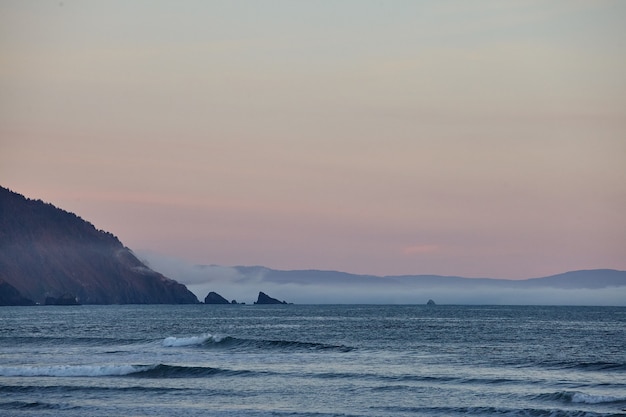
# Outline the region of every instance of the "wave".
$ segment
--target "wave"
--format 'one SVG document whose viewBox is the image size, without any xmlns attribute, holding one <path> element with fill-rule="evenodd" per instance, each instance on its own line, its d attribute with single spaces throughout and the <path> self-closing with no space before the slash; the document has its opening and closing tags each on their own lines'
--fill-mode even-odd
<svg viewBox="0 0 626 417">
<path fill-rule="evenodd" d="M 413 389 L 414 387 L 413 383 L 426 383 L 430 384 L 447 383 L 457 383 L 465 385 L 496 385 L 517 384 L 521 382 L 515 379 L 497 378 L 467 378 L 452 376 L 438 376 L 411 374 L 390 375 L 373 372 L 311 372 L 307 373 L 301 373 L 297 375 L 309 378 L 328 379 L 339 379 L 368 380 L 374 382 L 384 383 L 384 385 L 371 387 L 371 391 L 379 391 Z"/>
<path fill-rule="evenodd" d="M 216 344 L 221 342 L 225 338 L 218 336 L 214 336 L 210 334 L 203 334 L 205 335 L 186 337 L 168 337 L 163 340 L 162 345 L 165 347 L 176 347 L 191 346 L 195 346 L 214 343 Z"/>
<path fill-rule="evenodd" d="M 343 345 L 334 345 L 321 343 L 284 340 L 244 339 L 227 336 L 219 336 L 207 334 L 197 336 L 181 337 L 167 337 L 162 342 L 163 347 L 189 347 L 191 346 L 209 348 L 238 349 L 267 350 L 313 350 L 318 351 L 329 350 L 343 352 L 348 352 L 354 349 Z"/>
<path fill-rule="evenodd" d="M 571 399 L 572 403 L 598 404 L 605 403 L 615 403 L 626 402 L 626 397 L 620 397 L 601 395 L 594 395 L 577 392 L 573 394 Z"/>
<path fill-rule="evenodd" d="M 509 408 L 485 406 L 469 407 L 422 407 L 400 406 L 384 406 L 371 408 L 397 414 L 408 414 L 438 416 L 464 415 L 475 416 L 482 416 L 491 415 L 517 417 L 570 417 L 574 416 L 579 417 L 612 417 L 623 416 L 623 414 L 607 414 L 588 411 L 581 411 L 546 409 L 536 408 Z"/>
<path fill-rule="evenodd" d="M 170 336 L 160 341 L 161 345 L 168 348 L 189 347 L 242 349 L 307 350 L 332 350 L 344 352 L 352 351 L 353 348 L 341 345 L 334 345 L 322 343 L 285 340 L 247 339 L 216 335 L 206 333 L 198 335 L 181 337 Z M 33 344 L 43 346 L 75 345 L 98 346 L 105 346 L 134 345 L 149 342 L 156 342 L 142 339 L 96 338 L 91 337 L 75 338 L 40 337 L 20 337 L 18 338 L 0 338 L 0 345 L 4 344 L 14 346 L 29 345 Z M 111 351 L 110 354 L 118 351 Z"/>
<path fill-rule="evenodd" d="M 65 345 L 72 346 L 76 345 L 85 346 L 104 346 L 127 345 L 131 345 L 145 342 L 145 340 L 139 339 L 120 338 L 112 337 L 61 337 L 39 336 L 25 336 L 23 337 L 0 337 L 0 346 L 14 347 L 19 348 L 19 347 L 35 345 L 36 346 L 54 346 Z"/>
<path fill-rule="evenodd" d="M 589 363 L 579 363 L 572 366 L 572 368 L 581 370 L 592 371 L 626 371 L 626 363 L 602 362 L 591 362 Z"/>
<path fill-rule="evenodd" d="M 626 363 L 610 362 L 585 362 L 541 361 L 543 362 L 536 363 L 543 368 L 552 369 L 563 369 L 585 371 L 600 371 L 604 372 L 608 371 L 613 372 L 626 372 Z M 536 364 L 530 364 L 523 364 L 526 366 L 532 366 Z"/>
<path fill-rule="evenodd" d="M 558 401 L 566 403 L 592 404 L 617 403 L 626 402 L 626 396 L 620 397 L 606 395 L 588 394 L 577 391 L 562 391 L 558 392 L 536 395 L 534 399 L 549 401 Z"/>
<path fill-rule="evenodd" d="M 72 365 L 38 366 L 0 367 L 0 376 L 9 377 L 99 377 L 126 376 L 152 378 L 180 378 L 205 377 L 217 375 L 234 376 L 239 376 L 257 373 L 252 371 L 242 370 L 230 370 L 208 367 L 175 366 L 162 364 L 154 365 Z"/>
<path fill-rule="evenodd" d="M 0 376 L 11 377 L 87 377 L 110 376 L 122 376 L 144 371 L 149 369 L 155 366 L 145 365 L 51 365 L 49 366 L 0 366 Z"/>
<path fill-rule="evenodd" d="M 137 385 L 131 386 L 99 386 L 77 385 L 37 385 L 36 381 L 34 385 L 0 385 L 0 394 L 49 394 L 78 392 L 113 393 L 126 392 L 135 393 L 140 392 L 162 394 L 174 392 L 184 392 L 190 390 L 187 388 L 167 387 L 157 387 Z"/>
<path fill-rule="evenodd" d="M 198 378 L 214 376 L 242 376 L 259 374 L 260 372 L 245 370 L 231 370 L 219 368 L 207 367 L 176 366 L 160 364 L 155 366 L 129 374 L 129 376 L 147 378 Z"/>
<path fill-rule="evenodd" d="M 332 351 L 347 352 L 354 350 L 355 349 L 344 345 L 334 345 L 322 343 L 293 341 L 285 340 L 245 340 L 233 339 L 234 345 L 238 345 L 244 347 L 252 347 L 262 349 L 294 350 Z"/>
<path fill-rule="evenodd" d="M 67 410 L 72 409 L 76 409 L 79 407 L 69 407 L 58 404 L 53 404 L 37 401 L 30 402 L 22 401 L 11 401 L 7 402 L 0 402 L 0 409 L 27 410 L 61 410 L 59 409 Z"/>
</svg>

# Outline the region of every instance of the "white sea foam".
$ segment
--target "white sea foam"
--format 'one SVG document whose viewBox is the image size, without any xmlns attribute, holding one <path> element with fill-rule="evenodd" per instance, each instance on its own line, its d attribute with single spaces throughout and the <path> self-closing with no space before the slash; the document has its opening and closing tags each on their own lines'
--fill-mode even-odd
<svg viewBox="0 0 626 417">
<path fill-rule="evenodd" d="M 13 377 L 87 377 L 110 376 L 121 376 L 154 369 L 157 365 L 54 365 L 52 366 L 22 366 L 6 367 L 0 366 L 0 376 Z"/>
<path fill-rule="evenodd" d="M 577 392 L 572 395 L 572 403 L 598 404 L 603 403 L 608 403 L 622 401 L 626 401 L 626 397 L 617 397 L 601 395 L 594 395 Z"/>
<path fill-rule="evenodd" d="M 217 343 L 221 341 L 223 337 L 216 336 L 209 334 L 199 335 L 201 336 L 179 337 L 168 337 L 163 340 L 162 345 L 165 347 L 178 347 L 200 345 L 205 343 L 209 341 L 212 341 Z"/>
</svg>

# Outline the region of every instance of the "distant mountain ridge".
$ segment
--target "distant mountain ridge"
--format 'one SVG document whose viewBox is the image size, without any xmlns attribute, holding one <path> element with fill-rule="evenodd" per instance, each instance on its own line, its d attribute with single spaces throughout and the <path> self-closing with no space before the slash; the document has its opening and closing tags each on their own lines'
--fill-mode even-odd
<svg viewBox="0 0 626 417">
<path fill-rule="evenodd" d="M 205 293 L 209 289 L 222 291 L 243 300 L 249 300 L 250 288 L 261 289 L 298 304 L 425 304 L 430 298 L 438 304 L 487 305 L 564 305 L 597 306 L 626 306 L 626 271 L 607 269 L 597 269 L 572 271 L 545 277 L 516 280 L 489 278 L 465 278 L 457 276 L 420 275 L 379 276 L 327 270 L 278 270 L 260 266 L 186 265 L 159 257 L 149 256 L 151 265 L 176 275 L 196 293 Z"/>
<path fill-rule="evenodd" d="M 293 283 L 305 285 L 313 283 L 338 285 L 367 284 L 378 285 L 403 284 L 416 285 L 425 287 L 440 286 L 476 287 L 483 285 L 498 286 L 509 288 L 539 288 L 543 287 L 565 289 L 588 289 L 626 286 L 626 271 L 607 269 L 598 269 L 571 271 L 545 277 L 514 280 L 493 278 L 471 278 L 456 276 L 430 275 L 394 275 L 384 276 L 353 274 L 339 271 L 319 270 L 277 270 L 261 266 L 235 266 L 234 268 L 243 276 L 257 277 L 262 276 L 264 281 L 282 284 Z"/>
<path fill-rule="evenodd" d="M 12 288 L 18 291 L 21 297 L 43 304 L 47 297 L 58 297 L 69 294 L 76 297 L 80 304 L 179 304 L 198 303 L 197 297 L 183 285 L 154 271 L 138 260 L 131 250 L 125 247 L 113 234 L 97 229 L 90 223 L 71 213 L 39 200 L 32 200 L 0 186 L 0 282 L 3 293 L 10 294 L 17 300 Z"/>
</svg>

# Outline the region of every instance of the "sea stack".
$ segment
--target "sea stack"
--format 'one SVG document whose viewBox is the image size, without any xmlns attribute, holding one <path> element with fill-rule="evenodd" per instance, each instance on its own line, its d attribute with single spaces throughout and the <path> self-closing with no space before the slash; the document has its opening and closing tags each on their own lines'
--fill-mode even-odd
<svg viewBox="0 0 626 417">
<path fill-rule="evenodd" d="M 429 306 L 434 306 L 437 304 L 431 299 L 430 298 L 426 304 Z"/>
<path fill-rule="evenodd" d="M 215 292 L 212 291 L 208 293 L 209 294 L 205 297 L 204 302 L 206 304 L 231 304 L 230 302 L 219 294 Z"/>
<path fill-rule="evenodd" d="M 256 300 L 255 304 L 289 304 L 285 301 L 280 301 L 277 299 L 273 298 L 269 296 L 263 292 L 259 292 L 257 302 Z"/>
</svg>

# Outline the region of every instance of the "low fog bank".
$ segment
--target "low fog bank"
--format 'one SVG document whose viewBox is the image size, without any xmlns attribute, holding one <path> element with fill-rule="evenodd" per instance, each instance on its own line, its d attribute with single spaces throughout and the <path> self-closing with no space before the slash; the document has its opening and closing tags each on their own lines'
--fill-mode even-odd
<svg viewBox="0 0 626 417">
<path fill-rule="evenodd" d="M 548 286 L 537 286 L 534 282 L 531 288 L 524 288 L 524 281 L 480 280 L 439 277 L 429 277 L 423 281 L 388 277 L 361 276 L 329 271 L 278 271 L 260 267 L 234 267 L 193 265 L 181 260 L 147 252 L 141 252 L 137 255 L 153 269 L 185 285 L 202 301 L 210 291 L 215 291 L 227 299 L 252 304 L 261 290 L 273 297 L 297 304 L 424 304 L 431 298 L 438 304 L 513 305 L 567 305 L 626 306 L 626 285 L 600 288 L 555 288 Z"/>
</svg>

